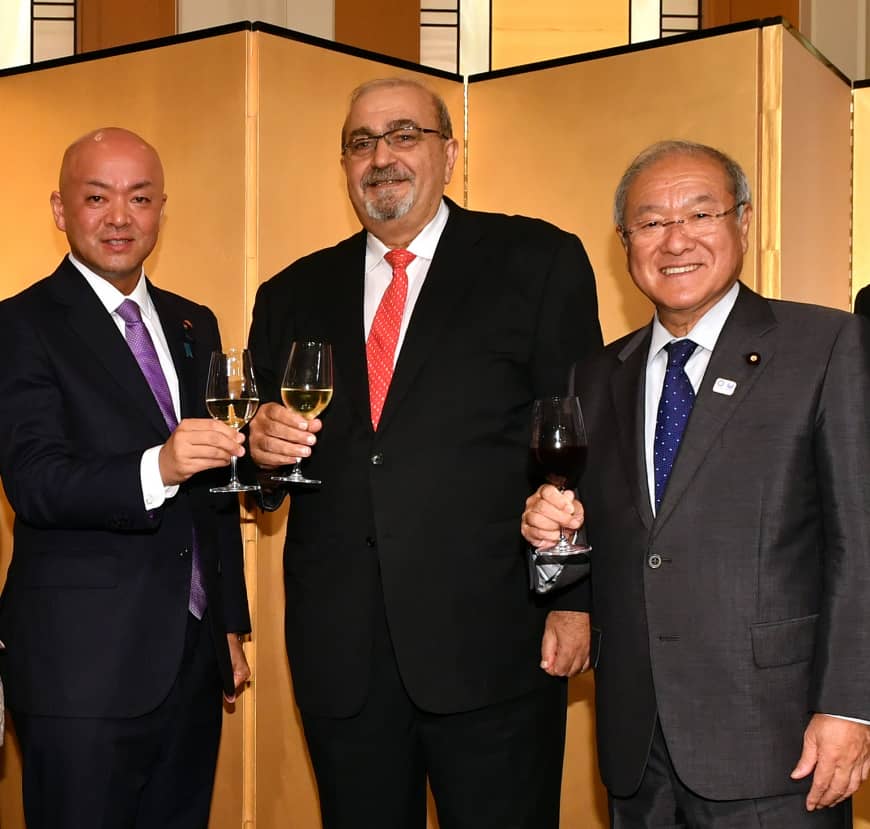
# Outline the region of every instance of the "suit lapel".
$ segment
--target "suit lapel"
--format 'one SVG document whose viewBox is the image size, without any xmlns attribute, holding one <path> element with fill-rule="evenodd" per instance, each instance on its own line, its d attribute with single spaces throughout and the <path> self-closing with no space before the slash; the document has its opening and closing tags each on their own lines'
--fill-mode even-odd
<svg viewBox="0 0 870 829">
<path fill-rule="evenodd" d="M 472 214 L 450 202 L 450 215 L 441 237 L 411 318 L 388 392 L 378 429 L 386 428 L 412 384 L 417 374 L 443 334 L 445 323 L 473 284 L 473 276 L 479 265 L 481 231 Z"/>
<path fill-rule="evenodd" d="M 319 305 L 326 310 L 327 332 L 324 336 L 332 345 L 334 354 L 335 376 L 335 388 L 347 396 L 352 407 L 358 411 L 362 419 L 371 426 L 364 325 L 364 273 L 366 234 L 362 231 L 337 248 L 334 269 L 330 279 L 323 281 L 328 286 L 328 294 Z"/>
<path fill-rule="evenodd" d="M 722 429 L 764 373 L 775 353 L 775 340 L 765 336 L 777 325 L 768 301 L 741 284 L 737 300 L 716 344 L 701 385 L 674 464 L 656 519 L 656 526 L 663 524 L 679 502 L 710 449 L 719 439 Z M 734 392 L 729 395 L 714 391 L 714 386 L 719 378 L 735 382 Z M 759 355 L 757 360 L 750 359 L 750 355 Z"/>
<path fill-rule="evenodd" d="M 618 356 L 621 364 L 611 377 L 611 392 L 617 424 L 620 453 L 629 487 L 633 493 L 636 508 L 645 526 L 651 527 L 653 520 L 646 474 L 644 443 L 644 395 L 646 364 L 652 327 L 647 326 L 630 339 Z"/>
<path fill-rule="evenodd" d="M 196 365 L 191 346 L 189 331 L 190 323 L 185 321 L 168 294 L 156 288 L 148 280 L 148 290 L 157 312 L 160 324 L 163 330 L 175 368 L 179 385 L 181 419 L 187 416 L 195 416 L 201 409 L 199 397 L 204 395 L 205 389 L 198 388 Z"/>
<path fill-rule="evenodd" d="M 66 306 L 67 312 L 65 316 L 70 327 L 90 354 L 82 359 L 91 358 L 103 366 L 122 392 L 131 398 L 130 410 L 141 412 L 165 439 L 168 434 L 168 430 L 153 394 L 123 336 L 104 306 L 81 274 L 68 260 L 64 261 L 55 273 L 54 294 L 60 304 Z"/>
</svg>

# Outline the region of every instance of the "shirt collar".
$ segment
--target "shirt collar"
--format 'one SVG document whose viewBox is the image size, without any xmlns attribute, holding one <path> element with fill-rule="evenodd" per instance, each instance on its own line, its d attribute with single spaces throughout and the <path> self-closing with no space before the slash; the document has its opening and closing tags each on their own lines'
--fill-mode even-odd
<svg viewBox="0 0 870 829">
<path fill-rule="evenodd" d="M 430 221 L 410 243 L 406 248 L 418 258 L 432 260 L 441 235 L 447 222 L 449 211 L 446 202 L 442 199 L 434 217 Z M 389 249 L 384 243 L 370 232 L 367 233 L 366 274 L 382 262 Z"/>
<path fill-rule="evenodd" d="M 143 267 L 138 281 L 132 292 L 126 296 L 121 292 L 108 280 L 98 275 L 70 253 L 68 259 L 77 269 L 85 279 L 109 313 L 114 313 L 125 299 L 132 299 L 139 305 L 142 315 L 150 320 L 154 312 L 154 307 L 148 290 Z"/>
<path fill-rule="evenodd" d="M 703 348 L 712 352 L 730 313 L 736 301 L 740 286 L 740 282 L 736 282 L 696 323 L 686 336 Z M 667 344 L 674 340 L 683 338 L 676 338 L 661 323 L 656 312 L 652 324 L 651 340 L 648 355 L 648 363 L 652 361 Z"/>
</svg>

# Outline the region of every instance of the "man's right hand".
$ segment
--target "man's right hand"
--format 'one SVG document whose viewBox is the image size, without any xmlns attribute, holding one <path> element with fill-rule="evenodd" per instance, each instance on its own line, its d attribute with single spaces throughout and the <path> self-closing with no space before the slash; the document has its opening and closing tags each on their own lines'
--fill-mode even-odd
<svg viewBox="0 0 870 829">
<path fill-rule="evenodd" d="M 544 484 L 526 500 L 526 509 L 522 516 L 521 529 L 522 535 L 530 545 L 537 548 L 558 542 L 561 528 L 572 531 L 579 529 L 583 525 L 584 513 L 582 504 L 576 499 L 573 491 L 568 490 L 561 492 L 555 487 L 549 484 Z"/>
<path fill-rule="evenodd" d="M 294 463 L 310 455 L 316 440 L 315 434 L 322 428 L 322 421 L 318 419 L 308 421 L 300 415 L 277 403 L 268 403 L 261 405 L 249 426 L 249 446 L 252 459 L 261 468 L 268 470 Z"/>
<path fill-rule="evenodd" d="M 198 472 L 228 465 L 232 456 L 240 457 L 245 454 L 244 444 L 244 436 L 234 429 L 216 420 L 208 418 L 188 418 L 181 421 L 160 450 L 158 457 L 160 475 L 165 486 L 174 486 L 182 483 Z"/>
</svg>

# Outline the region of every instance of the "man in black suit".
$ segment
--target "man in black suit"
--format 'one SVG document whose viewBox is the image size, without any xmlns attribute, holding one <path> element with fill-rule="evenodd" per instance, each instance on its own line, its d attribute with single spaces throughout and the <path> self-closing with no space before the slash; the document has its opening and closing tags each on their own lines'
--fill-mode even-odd
<svg viewBox="0 0 870 829">
<path fill-rule="evenodd" d="M 57 227 L 66 233 L 71 251 L 53 274 L 0 305 L 0 348 L 7 362 L 0 379 L 0 474 L 15 516 L 13 555 L 0 605 L 0 639 L 4 640 L 3 677 L 22 750 L 25 815 L 29 829 L 167 829 L 202 829 L 207 823 L 222 716 L 221 689 L 230 699 L 249 673 L 238 635 L 249 631 L 236 500 L 208 494 L 209 470 L 223 470 L 231 456 L 244 454 L 237 432 L 207 416 L 203 399 L 211 350 L 221 348 L 216 319 L 209 309 L 157 288 L 144 276 L 143 262 L 155 245 L 164 202 L 162 166 L 155 150 L 129 131 L 108 127 L 86 135 L 67 148 L 51 203 Z"/>
<path fill-rule="evenodd" d="M 318 784 L 325 827 L 412 829 L 426 825 L 425 784 L 428 774 L 442 829 L 547 829 L 558 825 L 567 676 L 586 664 L 584 617 L 530 598 L 521 539 L 510 519 L 512 499 L 528 495 L 527 459 L 532 399 L 557 392 L 574 355 L 595 351 L 601 343 L 593 274 L 579 239 L 539 220 L 466 211 L 442 196 L 459 152 L 445 105 L 433 92 L 414 82 L 387 78 L 356 89 L 342 132 L 342 159 L 350 200 L 365 230 L 334 246 L 301 259 L 260 287 L 249 341 L 264 400 L 278 401 L 282 373 L 292 340 L 319 339 L 333 343 L 336 392 L 322 419 L 309 422 L 275 402 L 264 404 L 251 425 L 251 457 L 267 471 L 303 457 L 306 472 L 324 483 L 313 491 L 293 490 L 285 547 L 286 639 L 294 687 Z M 472 489 L 480 494 L 478 515 L 469 515 L 463 496 Z"/>
<path fill-rule="evenodd" d="M 851 826 L 849 798 L 870 770 L 870 628 L 866 594 L 870 581 L 870 325 L 848 313 L 810 305 L 765 299 L 738 282 L 750 228 L 751 198 L 746 176 L 734 160 L 707 146 L 672 140 L 648 147 L 629 167 L 617 191 L 614 215 L 632 279 L 657 308 L 653 322 L 610 345 L 597 359 L 578 364 L 572 380 L 586 416 L 589 442 L 588 463 L 579 488 L 583 504 L 547 485 L 529 499 L 521 528 L 536 547 L 557 539 L 560 525 L 577 529 L 584 517 L 592 557 L 591 596 L 599 762 L 616 828 L 667 827 L 788 829 Z M 582 607 L 582 588 L 576 588 L 575 607 Z"/>
</svg>

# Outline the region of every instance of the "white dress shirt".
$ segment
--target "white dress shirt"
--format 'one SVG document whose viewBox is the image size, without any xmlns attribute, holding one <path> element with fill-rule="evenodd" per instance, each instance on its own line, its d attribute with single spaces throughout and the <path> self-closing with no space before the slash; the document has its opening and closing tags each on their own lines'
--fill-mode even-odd
<svg viewBox="0 0 870 829">
<path fill-rule="evenodd" d="M 121 334 L 125 337 L 125 323 L 115 312 L 125 299 L 131 299 L 139 305 L 143 322 L 151 337 L 169 388 L 176 417 L 180 421 L 180 394 L 177 374 L 158 315 L 147 289 L 143 271 L 136 286 L 129 296 L 125 296 L 106 279 L 99 276 L 70 254 L 70 262 L 78 269 L 106 309 Z M 173 497 L 178 491 L 178 486 L 165 486 L 160 475 L 158 456 L 163 444 L 146 449 L 140 463 L 140 476 L 144 505 L 147 510 L 159 509 L 167 498 Z"/>
<path fill-rule="evenodd" d="M 394 366 L 397 359 L 406 334 L 409 322 L 449 215 L 449 210 L 443 198 L 435 215 L 406 248 L 417 257 L 407 266 L 408 288 L 405 307 L 394 357 Z M 366 245 L 364 303 L 364 333 L 367 340 L 377 309 L 392 278 L 392 268 L 383 257 L 390 249 L 369 232 Z"/>
<path fill-rule="evenodd" d="M 670 342 L 688 338 L 696 343 L 697 347 L 685 365 L 685 371 L 696 394 L 699 390 L 713 350 L 724 325 L 735 303 L 739 290 L 739 283 L 735 283 L 725 295 L 705 313 L 685 337 L 676 338 L 660 323 L 657 312 L 653 320 L 651 339 L 646 370 L 645 393 L 645 412 L 644 441 L 648 488 L 651 507 L 655 515 L 654 443 L 657 413 L 666 373 L 668 355 L 665 348 Z"/>
</svg>

